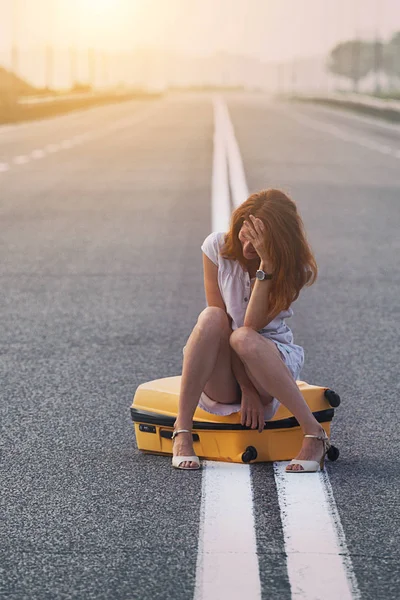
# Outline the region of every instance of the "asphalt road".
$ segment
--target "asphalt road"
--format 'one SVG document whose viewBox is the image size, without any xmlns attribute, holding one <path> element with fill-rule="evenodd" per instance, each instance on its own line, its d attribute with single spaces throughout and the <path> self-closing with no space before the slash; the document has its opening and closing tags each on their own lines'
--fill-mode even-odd
<svg viewBox="0 0 400 600">
<path fill-rule="evenodd" d="M 213 116 L 209 95 L 182 94 L 163 99 L 108 106 L 32 124 L 0 129 L 0 161 L 9 167 L 0 174 L 1 321 L 0 340 L 2 395 L 0 410 L 0 596 L 11 600 L 75 598 L 96 599 L 192 599 L 195 582 L 202 473 L 171 470 L 170 458 L 140 454 L 136 448 L 129 410 L 136 387 L 144 381 L 181 374 L 182 349 L 205 303 L 200 245 L 210 231 Z M 320 269 L 317 284 L 302 291 L 289 324 L 306 357 L 301 379 L 336 390 L 343 398 L 332 427 L 332 441 L 341 451 L 340 459 L 327 468 L 363 600 L 399 598 L 399 449 L 398 430 L 400 299 L 400 158 L 400 129 L 378 126 L 339 111 L 301 104 L 277 104 L 260 95 L 226 95 L 226 99 L 241 152 L 250 191 L 276 186 L 288 192 L 297 203 Z M 251 465 L 260 571 L 263 598 L 291 599 L 272 465 Z M 58 150 L 39 151 L 72 139 Z M 17 156 L 27 156 L 25 164 L 14 163 Z M 379 151 L 379 145 L 390 147 L 394 152 Z"/>
</svg>

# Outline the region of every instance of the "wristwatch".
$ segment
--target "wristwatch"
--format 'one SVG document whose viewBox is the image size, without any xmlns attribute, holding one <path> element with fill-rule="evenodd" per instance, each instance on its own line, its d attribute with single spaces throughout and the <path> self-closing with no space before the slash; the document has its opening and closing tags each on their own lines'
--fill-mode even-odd
<svg viewBox="0 0 400 600">
<path fill-rule="evenodd" d="M 260 280 L 268 279 L 272 279 L 274 275 L 270 274 L 269 274 L 264 271 L 260 269 L 256 271 L 256 278 Z"/>
</svg>

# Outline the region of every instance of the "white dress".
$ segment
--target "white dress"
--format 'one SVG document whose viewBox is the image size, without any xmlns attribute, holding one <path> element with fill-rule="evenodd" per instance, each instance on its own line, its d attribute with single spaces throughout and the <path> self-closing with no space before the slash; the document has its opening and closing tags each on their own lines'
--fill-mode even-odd
<svg viewBox="0 0 400 600">
<path fill-rule="evenodd" d="M 237 260 L 225 259 L 219 255 L 219 251 L 223 244 L 225 232 L 213 232 L 206 237 L 201 247 L 202 251 L 218 266 L 218 285 L 227 310 L 228 315 L 232 318 L 232 330 L 242 327 L 251 292 L 252 281 L 256 278 L 251 279 L 248 273 Z M 293 343 L 293 333 L 285 322 L 285 318 L 290 318 L 294 311 L 290 308 L 281 312 L 265 327 L 259 330 L 259 334 L 271 340 L 276 344 L 281 356 L 295 379 L 297 380 L 304 362 L 304 348 Z M 241 403 L 227 404 L 214 401 L 202 392 L 199 402 L 199 407 L 213 414 L 228 415 L 240 410 Z M 275 398 L 265 409 L 265 420 L 271 419 L 280 405 L 279 399 Z"/>
</svg>

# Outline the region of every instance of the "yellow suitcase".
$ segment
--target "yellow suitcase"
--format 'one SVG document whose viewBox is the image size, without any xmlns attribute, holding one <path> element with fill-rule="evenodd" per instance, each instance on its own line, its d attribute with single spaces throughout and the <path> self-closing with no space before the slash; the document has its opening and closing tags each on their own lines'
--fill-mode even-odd
<svg viewBox="0 0 400 600">
<path fill-rule="evenodd" d="M 303 434 L 295 417 L 281 404 L 273 418 L 265 422 L 264 430 L 260 433 L 256 430 L 240 424 L 240 411 L 227 416 L 214 415 L 197 407 L 193 418 L 193 433 L 194 451 L 200 458 L 220 461 L 242 463 L 290 460 L 298 454 L 303 440 Z M 144 452 L 165 455 L 172 455 L 172 431 L 177 412 L 181 375 L 146 382 L 138 386 L 131 407 L 131 415 L 134 426 L 138 449 Z M 330 437 L 330 425 L 334 414 L 334 410 L 340 403 L 340 396 L 328 388 L 311 385 L 303 381 L 297 381 L 298 386 L 313 414 Z M 340 451 L 332 445 L 327 455 L 330 460 L 337 460 Z"/>
</svg>

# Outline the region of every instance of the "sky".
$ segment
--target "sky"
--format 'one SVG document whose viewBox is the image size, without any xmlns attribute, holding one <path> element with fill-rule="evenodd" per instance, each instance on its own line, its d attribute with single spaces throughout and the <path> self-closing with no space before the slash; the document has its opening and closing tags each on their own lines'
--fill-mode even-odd
<svg viewBox="0 0 400 600">
<path fill-rule="evenodd" d="M 400 29 L 400 0 L 0 0 L 0 64 L 9 65 L 13 33 L 21 53 L 42 52 L 47 43 L 59 48 L 73 47 L 85 52 L 89 46 L 106 53 L 130 51 L 140 47 L 155 47 L 160 53 L 176 51 L 189 56 L 209 55 L 219 51 L 248 55 L 267 61 L 289 61 L 293 58 L 327 54 L 337 41 L 358 36 L 371 38 L 378 32 L 381 37 L 389 38 L 393 32 Z"/>
</svg>

